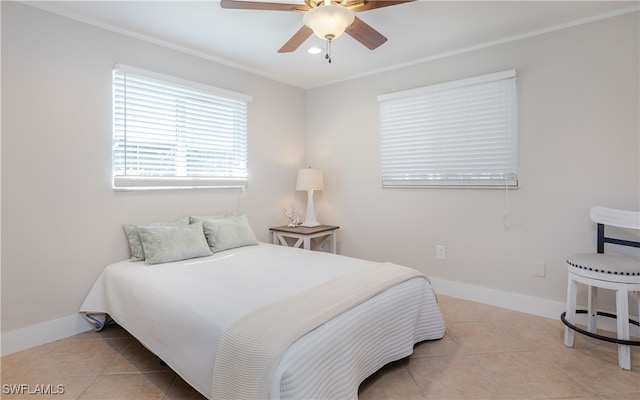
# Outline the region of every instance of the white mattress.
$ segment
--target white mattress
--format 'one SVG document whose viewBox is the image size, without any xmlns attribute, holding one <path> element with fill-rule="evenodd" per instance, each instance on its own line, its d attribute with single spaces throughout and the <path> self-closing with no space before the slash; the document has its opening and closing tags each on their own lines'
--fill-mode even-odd
<svg viewBox="0 0 640 400">
<path fill-rule="evenodd" d="M 378 264 L 373 262 L 325 253 L 261 244 L 221 252 L 209 257 L 149 266 L 141 262 L 122 261 L 108 266 L 98 279 L 80 309 L 83 314 L 108 314 L 143 344 L 162 359 L 187 382 L 208 398 L 213 398 L 212 382 L 214 362 L 218 345 L 226 328 L 252 311 L 330 280 Z M 295 341 L 282 357 L 271 381 L 270 399 L 338 398 L 355 400 L 359 383 L 386 363 L 410 355 L 415 343 L 424 340 L 442 338 L 445 328 L 433 290 L 425 279 L 419 278 L 403 282 L 346 311 Z"/>
</svg>

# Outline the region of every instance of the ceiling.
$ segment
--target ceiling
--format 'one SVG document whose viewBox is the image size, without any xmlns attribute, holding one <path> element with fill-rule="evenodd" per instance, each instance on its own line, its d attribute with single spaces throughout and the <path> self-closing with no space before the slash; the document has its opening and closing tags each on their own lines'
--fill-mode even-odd
<svg viewBox="0 0 640 400">
<path fill-rule="evenodd" d="M 638 10 L 639 1 L 429 1 L 420 1 L 362 12 L 356 15 L 387 37 L 388 41 L 373 51 L 368 49 L 346 34 L 333 41 L 331 65 L 324 58 L 324 53 L 312 55 L 305 50 L 313 46 L 324 48 L 324 41 L 312 35 L 296 52 L 282 54 L 276 51 L 303 26 L 301 12 L 221 9 L 219 1 L 25 1 L 30 5 L 104 28 L 177 49 L 295 86 L 306 89 L 320 86 L 493 44 L 516 39 L 610 16 Z M 303 4 L 303 0 L 254 0 L 259 1 Z"/>
</svg>

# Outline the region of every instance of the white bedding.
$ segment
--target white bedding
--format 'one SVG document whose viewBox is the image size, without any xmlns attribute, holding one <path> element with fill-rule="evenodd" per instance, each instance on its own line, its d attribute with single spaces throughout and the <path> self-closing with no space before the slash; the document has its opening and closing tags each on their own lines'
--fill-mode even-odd
<svg viewBox="0 0 640 400">
<path fill-rule="evenodd" d="M 122 261 L 108 266 L 96 282 L 80 309 L 85 314 L 106 313 L 163 360 L 188 383 L 208 398 L 214 399 L 213 370 L 218 345 L 226 329 L 245 315 L 263 306 L 296 294 L 336 278 L 373 266 L 377 263 L 325 253 L 261 244 L 221 252 L 209 257 L 149 266 L 141 262 Z M 356 399 L 359 383 L 386 363 L 410 355 L 415 343 L 424 340 L 442 338 L 445 328 L 432 288 L 425 279 L 415 278 L 399 284 L 346 311 L 295 341 L 284 354 L 271 380 L 270 399 L 304 399 L 311 398 Z"/>
</svg>

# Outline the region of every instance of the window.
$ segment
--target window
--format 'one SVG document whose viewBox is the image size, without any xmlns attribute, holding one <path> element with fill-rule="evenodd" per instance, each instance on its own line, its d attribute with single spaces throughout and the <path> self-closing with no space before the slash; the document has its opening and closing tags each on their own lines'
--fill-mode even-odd
<svg viewBox="0 0 640 400">
<path fill-rule="evenodd" d="M 123 65 L 117 65 L 113 72 L 113 189 L 157 189 L 207 187 L 244 187 L 247 181 L 247 104 L 251 97 Z"/>
<path fill-rule="evenodd" d="M 379 96 L 380 111 L 382 187 L 517 187 L 518 181 L 517 161 L 518 133 L 516 83 L 516 71 L 513 70 Z"/>
</svg>

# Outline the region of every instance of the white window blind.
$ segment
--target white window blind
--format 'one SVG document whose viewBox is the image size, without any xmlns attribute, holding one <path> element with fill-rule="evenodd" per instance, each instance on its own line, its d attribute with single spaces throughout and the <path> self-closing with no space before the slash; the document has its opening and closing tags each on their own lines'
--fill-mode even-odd
<svg viewBox="0 0 640 400">
<path fill-rule="evenodd" d="M 486 187 L 516 187 L 518 183 L 518 132 L 516 78 L 515 70 L 503 72 L 379 96 L 380 114 L 382 187 L 471 187 L 475 186 Z"/>
<path fill-rule="evenodd" d="M 247 104 L 251 97 L 123 65 L 117 65 L 113 72 L 113 189 L 140 189 L 214 187 L 244 187 L 247 181 Z"/>
</svg>

